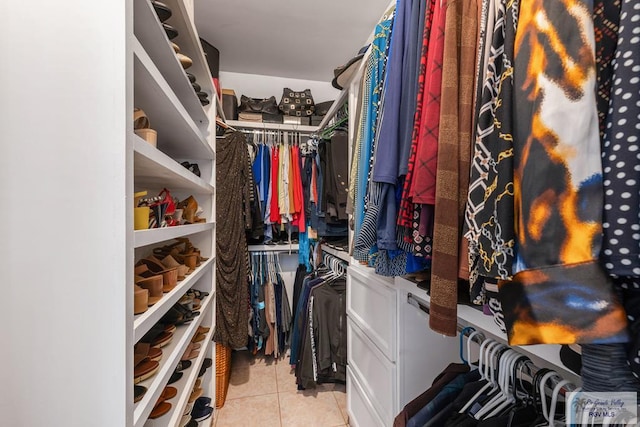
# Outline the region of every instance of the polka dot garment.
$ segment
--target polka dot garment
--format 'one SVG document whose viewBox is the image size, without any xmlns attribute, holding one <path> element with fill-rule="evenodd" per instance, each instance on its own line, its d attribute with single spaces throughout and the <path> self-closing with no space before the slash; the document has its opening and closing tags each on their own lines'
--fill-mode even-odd
<svg viewBox="0 0 640 427">
<path fill-rule="evenodd" d="M 603 169 L 603 178 L 605 197 L 603 224 L 604 238 L 602 256 L 605 268 L 611 275 L 621 277 L 640 277 L 640 130 L 640 3 L 636 0 L 622 0 L 617 48 L 613 64 L 614 73 L 610 105 L 602 149 Z"/>
</svg>

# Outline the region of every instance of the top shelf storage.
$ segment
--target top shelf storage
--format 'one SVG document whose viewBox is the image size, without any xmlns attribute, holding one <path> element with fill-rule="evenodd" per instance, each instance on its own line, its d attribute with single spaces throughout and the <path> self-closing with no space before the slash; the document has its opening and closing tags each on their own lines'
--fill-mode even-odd
<svg viewBox="0 0 640 427">
<path fill-rule="evenodd" d="M 135 12 L 134 34 L 146 52 L 197 126 L 202 133 L 206 132 L 209 121 L 207 115 L 176 56 L 157 16 L 149 0 L 136 0 L 134 4 Z M 202 61 L 197 56 L 188 54 L 188 47 L 186 42 L 181 48 L 194 62 L 188 71 L 196 76 L 198 84 L 213 97 L 213 88 L 210 77 L 206 78 L 193 72 L 202 68 Z M 190 18 L 181 14 L 179 9 L 172 6 L 172 16 L 168 22 L 175 28 L 187 27 L 183 20 Z M 188 31 L 185 29 L 177 31 Z"/>
</svg>

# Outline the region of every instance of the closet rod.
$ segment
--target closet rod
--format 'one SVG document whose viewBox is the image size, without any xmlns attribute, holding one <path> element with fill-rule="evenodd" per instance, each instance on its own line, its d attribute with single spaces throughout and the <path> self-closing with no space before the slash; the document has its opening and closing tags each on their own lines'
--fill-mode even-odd
<svg viewBox="0 0 640 427">
<path fill-rule="evenodd" d="M 408 303 L 418 308 L 427 314 L 430 314 L 430 308 L 422 300 L 411 293 L 408 293 L 407 298 Z M 529 359 L 525 364 L 528 368 L 531 381 L 541 368 Z M 577 386 L 572 383 L 568 383 L 560 389 L 561 394 L 565 394 L 577 390 Z M 475 327 L 458 324 L 457 325 L 457 330 L 459 333 L 476 331 Z M 550 379 L 551 384 L 550 388 L 553 389 L 558 383 L 564 379 L 560 374 L 556 372 L 556 375 Z M 473 341 L 481 345 L 483 341 L 487 339 L 481 331 L 473 336 Z"/>
</svg>

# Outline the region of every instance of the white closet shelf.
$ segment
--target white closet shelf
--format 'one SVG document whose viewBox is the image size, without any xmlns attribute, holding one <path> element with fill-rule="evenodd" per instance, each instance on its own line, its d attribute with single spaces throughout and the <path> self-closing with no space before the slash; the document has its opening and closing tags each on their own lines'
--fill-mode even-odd
<svg viewBox="0 0 640 427">
<path fill-rule="evenodd" d="M 203 91 L 209 94 L 211 103 L 215 101 L 213 99 L 216 95 L 216 91 L 213 85 L 212 75 L 209 69 L 196 27 L 191 21 L 184 0 L 162 0 L 172 10 L 172 17 L 166 22 L 178 30 L 178 36 L 172 41 L 181 47 L 181 52 L 191 58 L 194 64 L 187 71 L 196 77 L 196 81 L 201 87 Z M 208 107 L 212 107 L 210 103 Z"/>
<path fill-rule="evenodd" d="M 186 236 L 213 229 L 216 223 L 208 222 L 206 223 L 202 223 L 178 226 L 134 231 L 134 248 L 137 248 L 173 239 L 179 237 Z"/>
<path fill-rule="evenodd" d="M 348 263 L 352 260 L 348 252 L 345 251 L 332 248 L 325 245 L 322 245 L 322 251 L 323 251 L 336 257 Z"/>
<path fill-rule="evenodd" d="M 160 366 L 155 375 L 139 384 L 147 388 L 147 391 L 141 401 L 135 404 L 133 417 L 134 423 L 134 427 L 140 427 L 144 425 L 156 402 L 174 371 L 178 361 L 180 360 L 188 344 L 193 337 L 198 327 L 212 305 L 215 295 L 209 295 L 202 303 L 200 313 L 189 325 L 183 326 L 177 328 L 170 343 L 162 348 L 163 355 L 160 361 Z M 205 353 L 202 351 L 199 357 Z"/>
<path fill-rule="evenodd" d="M 134 34 L 158 69 L 174 92 L 177 97 L 201 131 L 206 131 L 209 120 L 174 51 L 151 4 L 148 0 L 136 0 L 134 4 Z M 173 15 L 170 21 L 172 27 L 177 18 Z"/>
<path fill-rule="evenodd" d="M 215 189 L 202 179 L 188 170 L 176 161 L 151 145 L 136 135 L 133 136 L 134 146 L 134 180 L 137 187 L 140 188 L 145 186 L 154 187 L 166 187 L 172 190 L 186 190 L 198 193 L 213 194 Z"/>
<path fill-rule="evenodd" d="M 237 129 L 240 128 L 246 129 L 269 130 L 275 130 L 297 132 L 302 132 L 313 133 L 318 131 L 318 126 L 312 126 L 292 124 L 266 123 L 260 123 L 243 121 L 231 120 L 227 120 L 226 123 L 231 126 Z"/>
<path fill-rule="evenodd" d="M 177 397 L 171 400 L 172 408 L 168 413 L 157 419 L 153 420 L 148 420 L 144 427 L 163 427 L 178 426 L 187 403 L 201 367 L 204 360 L 207 356 L 209 349 L 212 345 L 213 327 L 207 334 L 206 338 L 203 340 L 199 355 L 196 359 L 192 360 L 192 365 L 184 374 L 182 378 L 171 386 L 176 388 L 178 391 Z M 212 397 L 211 405 L 215 407 L 215 400 L 212 395 L 208 397 Z M 208 369 L 215 369 L 215 364 L 212 364 L 212 368 Z M 215 361 L 215 353 L 211 359 Z M 212 416 L 207 422 L 213 419 L 213 413 Z"/>
<path fill-rule="evenodd" d="M 211 257 L 193 272 L 180 282 L 177 285 L 173 290 L 163 295 L 162 299 L 143 313 L 135 316 L 133 325 L 134 329 L 134 342 L 138 342 L 151 328 L 154 324 L 158 322 L 171 306 L 175 304 L 187 290 L 191 288 L 205 273 L 211 269 L 211 264 L 215 263 L 215 258 Z"/>
<path fill-rule="evenodd" d="M 274 245 L 248 245 L 249 252 L 297 252 L 299 249 L 299 244 L 289 244 L 283 245 L 278 244 Z"/>
<path fill-rule="evenodd" d="M 564 367 L 559 355 L 560 345 L 546 344 L 544 345 L 511 346 L 516 350 L 531 358 L 534 363 L 541 367 L 548 367 L 554 370 L 567 379 L 577 385 L 581 384 L 580 376 Z M 469 326 L 473 327 L 477 330 L 484 333 L 487 338 L 491 338 L 508 345 L 506 334 L 503 333 L 495 323 L 493 317 L 485 314 L 481 311 L 459 303 L 457 307 L 458 315 L 458 324 L 464 326 Z M 405 282 L 401 285 L 403 289 L 414 289 L 418 297 L 430 305 L 430 296 L 425 291 L 420 289 L 412 282 L 401 277 L 396 277 L 396 283 Z"/>
<path fill-rule="evenodd" d="M 213 160 L 214 156 L 214 151 L 207 141 L 206 136 L 199 128 L 181 103 L 138 40 L 134 38 L 134 106 L 144 110 L 150 121 L 151 128 L 157 131 L 158 148 L 172 157 L 180 158 Z"/>
</svg>

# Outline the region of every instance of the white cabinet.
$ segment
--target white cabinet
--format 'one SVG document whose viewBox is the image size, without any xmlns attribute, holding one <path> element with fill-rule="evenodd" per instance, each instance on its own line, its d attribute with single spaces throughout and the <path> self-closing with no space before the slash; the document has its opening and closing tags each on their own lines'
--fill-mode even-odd
<svg viewBox="0 0 640 427">
<path fill-rule="evenodd" d="M 397 280 L 376 275 L 372 269 L 352 264 L 348 269 L 347 288 L 348 343 L 347 400 L 351 425 L 366 426 L 390 426 L 398 412 L 410 401 L 425 390 L 445 366 L 458 358 L 458 342 L 456 338 L 444 337 L 431 331 L 425 313 L 407 302 L 408 292 L 421 293 L 418 288 Z"/>
</svg>

